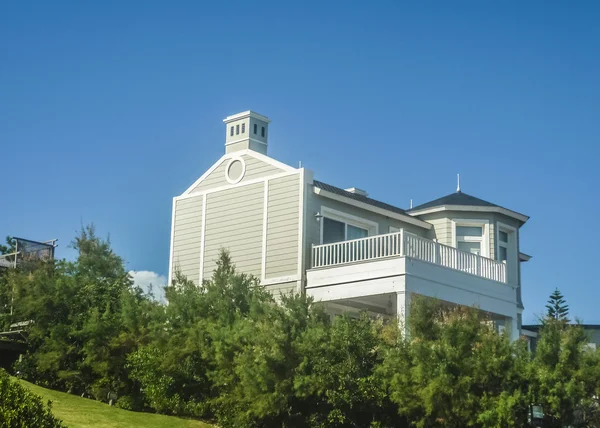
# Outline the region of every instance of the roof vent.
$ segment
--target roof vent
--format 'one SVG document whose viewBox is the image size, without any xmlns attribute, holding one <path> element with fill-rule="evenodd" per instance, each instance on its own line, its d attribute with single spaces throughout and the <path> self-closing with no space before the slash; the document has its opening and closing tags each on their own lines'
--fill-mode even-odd
<svg viewBox="0 0 600 428">
<path fill-rule="evenodd" d="M 345 189 L 345 191 L 355 194 L 360 195 L 366 197 L 368 197 L 368 195 L 367 191 L 354 187 L 350 188 Z"/>
</svg>

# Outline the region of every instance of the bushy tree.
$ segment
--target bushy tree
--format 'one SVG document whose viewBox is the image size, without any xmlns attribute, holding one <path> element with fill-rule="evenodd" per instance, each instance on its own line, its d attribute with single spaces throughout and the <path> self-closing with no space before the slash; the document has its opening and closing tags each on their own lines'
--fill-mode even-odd
<svg viewBox="0 0 600 428">
<path fill-rule="evenodd" d="M 392 401 L 397 404 L 399 413 L 409 421 L 411 426 L 422 427 L 463 427 L 524 426 L 527 404 L 523 369 L 527 364 L 527 356 L 523 344 L 511 344 L 507 336 L 496 333 L 489 321 L 482 317 L 476 309 L 446 306 L 439 302 L 423 298 L 414 298 L 408 324 L 409 332 L 403 342 L 389 349 L 378 373 L 385 384 Z"/>
<path fill-rule="evenodd" d="M 0 369 L 0 426 L 4 427 L 21 428 L 60 428 L 64 427 L 61 421 L 52 415 L 51 410 L 51 402 L 45 405 L 39 397 L 9 378 L 8 374 L 2 369 Z"/>
<path fill-rule="evenodd" d="M 523 342 L 511 342 L 507 336 L 498 333 L 493 322 L 475 308 L 455 307 L 438 301 L 414 296 L 407 325 L 398 326 L 398 320 L 374 320 L 365 313 L 332 318 L 306 296 L 294 294 L 274 296 L 255 277 L 238 272 L 226 250 L 221 251 L 214 274 L 198 286 L 178 272 L 165 291 L 167 306 L 156 301 L 132 284 L 122 261 L 112 250 L 109 241 L 98 238 L 92 226 L 83 229 L 74 242 L 79 257 L 74 261 L 41 261 L 26 270 L 8 270 L 0 279 L 0 296 L 8 291 L 14 302 L 14 320 L 34 320 L 29 333 L 29 352 L 17 366 L 21 376 L 50 387 L 105 400 L 109 393 L 117 393 L 119 407 L 214 419 L 222 427 L 490 427 L 526 427 L 528 405 L 541 403 L 547 414 L 546 427 L 599 425 L 600 353 L 588 350 L 582 328 L 568 325 L 563 296 L 555 298 L 554 315 L 544 320 L 535 356 L 528 353 Z"/>
<path fill-rule="evenodd" d="M 26 272 L 18 268 L 7 273 L 5 286 L 11 289 L 14 300 L 13 321 L 33 320 L 28 337 L 28 352 L 16 367 L 20 375 L 42 385 L 79 394 L 85 393 L 106 401 L 109 393 L 129 397 L 128 406 L 135 406 L 138 387 L 129 379 L 125 363 L 127 355 L 148 341 L 151 327 L 154 323 L 155 313 L 161 307 L 139 289 L 134 287 L 124 267 L 123 260 L 114 253 L 110 246 L 110 242 L 97 237 L 93 225 L 82 229 L 72 245 L 79 252 L 75 262 L 59 261 L 37 261 L 34 269 L 29 266 Z"/>
<path fill-rule="evenodd" d="M 594 372 L 600 367 L 595 365 L 599 360 L 587 350 L 587 338 L 582 326 L 572 326 L 559 319 L 547 318 L 543 324 L 538 336 L 539 338 L 531 368 L 532 374 L 530 378 L 530 396 L 532 402 L 542 404 L 546 416 L 545 427 L 560 427 L 574 425 L 577 419 L 577 412 L 584 406 L 586 401 L 592 398 L 599 385 L 597 373 L 591 378 L 586 377 Z M 586 388 L 586 384 L 590 386 L 594 384 L 593 388 Z"/>
</svg>

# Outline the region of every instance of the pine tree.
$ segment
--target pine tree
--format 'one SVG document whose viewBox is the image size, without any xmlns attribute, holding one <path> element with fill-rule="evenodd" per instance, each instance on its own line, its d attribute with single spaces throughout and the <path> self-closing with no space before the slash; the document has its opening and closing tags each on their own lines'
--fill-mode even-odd
<svg viewBox="0 0 600 428">
<path fill-rule="evenodd" d="M 554 292 L 550 296 L 550 297 L 546 306 L 547 310 L 547 317 L 553 319 L 562 320 L 568 322 L 568 317 L 569 307 L 566 303 L 564 297 L 556 287 Z"/>
</svg>

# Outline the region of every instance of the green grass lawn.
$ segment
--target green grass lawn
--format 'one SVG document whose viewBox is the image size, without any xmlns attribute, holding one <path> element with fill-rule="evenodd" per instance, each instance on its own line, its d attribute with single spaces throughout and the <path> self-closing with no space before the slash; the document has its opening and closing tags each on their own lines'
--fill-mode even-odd
<svg viewBox="0 0 600 428">
<path fill-rule="evenodd" d="M 48 399 L 52 401 L 52 412 L 70 428 L 106 427 L 111 428 L 135 428 L 139 427 L 150 428 L 210 428 L 210 425 L 197 421 L 168 416 L 147 413 L 127 411 L 93 400 L 40 387 L 19 379 L 20 383 L 41 397 L 45 403 Z"/>
</svg>

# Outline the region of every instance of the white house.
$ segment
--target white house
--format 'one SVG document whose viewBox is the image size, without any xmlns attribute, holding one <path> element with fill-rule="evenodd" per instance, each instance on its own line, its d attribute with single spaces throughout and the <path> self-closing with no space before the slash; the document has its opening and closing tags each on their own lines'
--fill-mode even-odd
<svg viewBox="0 0 600 428">
<path fill-rule="evenodd" d="M 531 257 L 520 252 L 519 230 L 528 220 L 527 216 L 459 191 L 407 210 L 370 198 L 366 192 L 357 188 L 344 189 L 315 180 L 312 171 L 287 165 L 267 156 L 269 118 L 251 111 L 246 111 L 226 118 L 225 154 L 182 194 L 173 199 L 170 277 L 176 268 L 198 284 L 212 274 L 220 247 L 228 249 L 238 270 L 255 275 L 275 294 L 292 290 L 305 293 L 324 303 L 331 313 L 367 311 L 374 316 L 404 316 L 412 295 L 432 296 L 451 303 L 479 307 L 503 328 L 508 328 L 513 338 L 519 337 L 522 310 L 520 265 Z"/>
</svg>

